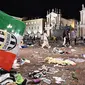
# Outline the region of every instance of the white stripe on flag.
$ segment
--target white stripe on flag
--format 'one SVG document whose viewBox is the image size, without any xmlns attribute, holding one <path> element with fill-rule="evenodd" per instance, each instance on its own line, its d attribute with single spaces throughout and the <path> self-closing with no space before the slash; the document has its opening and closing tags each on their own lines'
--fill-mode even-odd
<svg viewBox="0 0 85 85">
<path fill-rule="evenodd" d="M 11 37 L 11 41 L 16 42 L 16 40 L 12 38 Z"/>
<path fill-rule="evenodd" d="M 0 37 L 5 39 L 5 36 L 4 35 L 0 35 Z"/>
<path fill-rule="evenodd" d="M 7 46 L 13 48 L 15 45 L 9 44 L 11 45 Z"/>
<path fill-rule="evenodd" d="M 3 44 L 3 42 L 0 42 L 0 44 Z"/>
</svg>

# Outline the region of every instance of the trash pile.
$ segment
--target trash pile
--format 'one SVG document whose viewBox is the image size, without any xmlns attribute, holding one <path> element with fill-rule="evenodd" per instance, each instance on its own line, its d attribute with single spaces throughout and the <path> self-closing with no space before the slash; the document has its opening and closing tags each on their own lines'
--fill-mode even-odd
<svg viewBox="0 0 85 85">
<path fill-rule="evenodd" d="M 51 84 L 52 83 L 50 79 L 47 78 L 47 74 L 49 73 L 49 68 L 47 66 L 43 65 L 42 67 L 37 70 L 34 71 L 30 73 L 28 73 L 28 77 L 32 79 L 37 79 L 39 83 L 40 82 L 43 82 L 47 84 Z"/>
<path fill-rule="evenodd" d="M 54 80 L 55 78 L 55 83 L 60 84 L 62 83 L 60 82 L 64 82 L 66 81 L 61 78 L 62 77 L 57 77 L 53 76 Z"/>
<path fill-rule="evenodd" d="M 51 85 L 54 80 L 55 84 L 60 84 L 61 82 L 65 82 L 65 80 L 60 77 L 52 76 L 54 77 L 49 78 L 48 75 L 51 74 L 55 74 L 60 70 L 53 68 L 55 67 L 49 67 L 45 65 L 41 65 L 43 66 L 41 68 L 37 68 L 39 69 L 32 72 L 28 73 L 28 78 L 31 79 L 37 79 L 38 83 L 42 82 L 41 83 L 43 82 L 44 84 L 43 85 L 46 83 L 47 85 Z"/>
</svg>

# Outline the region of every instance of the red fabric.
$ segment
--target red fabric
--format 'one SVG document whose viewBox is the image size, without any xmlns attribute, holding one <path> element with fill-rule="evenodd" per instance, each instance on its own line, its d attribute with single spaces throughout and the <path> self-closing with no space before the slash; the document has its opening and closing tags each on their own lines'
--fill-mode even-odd
<svg viewBox="0 0 85 85">
<path fill-rule="evenodd" d="M 16 56 L 15 54 L 1 50 L 0 51 L 0 68 L 4 69 L 5 70 L 10 71 L 11 69 Z"/>
</svg>

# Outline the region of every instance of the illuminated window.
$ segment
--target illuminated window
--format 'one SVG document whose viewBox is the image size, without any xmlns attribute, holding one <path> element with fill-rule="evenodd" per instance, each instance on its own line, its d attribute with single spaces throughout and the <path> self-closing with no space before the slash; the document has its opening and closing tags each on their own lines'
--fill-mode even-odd
<svg viewBox="0 0 85 85">
<path fill-rule="evenodd" d="M 34 23 L 36 24 L 36 20 Z"/>
<path fill-rule="evenodd" d="M 30 23 L 33 24 L 33 22 Z"/>
</svg>

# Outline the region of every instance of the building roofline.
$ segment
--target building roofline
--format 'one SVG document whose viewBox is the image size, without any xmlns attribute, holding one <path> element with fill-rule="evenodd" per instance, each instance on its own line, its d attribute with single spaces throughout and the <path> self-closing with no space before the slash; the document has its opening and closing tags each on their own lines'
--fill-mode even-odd
<svg viewBox="0 0 85 85">
<path fill-rule="evenodd" d="M 25 22 L 29 21 L 38 20 L 45 19 L 43 18 L 38 18 L 34 19 L 26 20 Z"/>
</svg>

